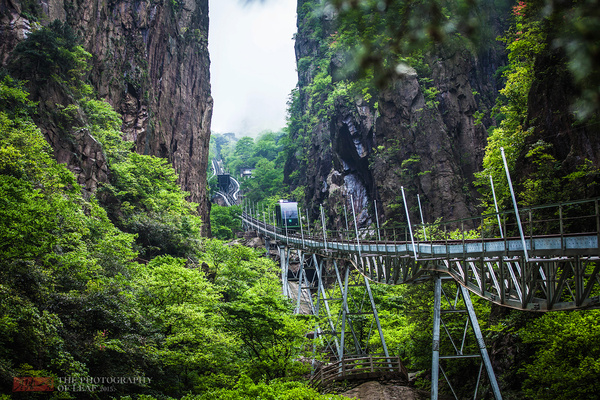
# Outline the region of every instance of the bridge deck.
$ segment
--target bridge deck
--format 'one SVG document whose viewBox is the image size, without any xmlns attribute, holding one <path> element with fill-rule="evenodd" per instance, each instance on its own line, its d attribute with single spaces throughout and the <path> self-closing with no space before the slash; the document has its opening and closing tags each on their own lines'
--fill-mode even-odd
<svg viewBox="0 0 600 400">
<path fill-rule="evenodd" d="M 466 239 L 420 240 L 417 235 L 403 241 L 373 240 L 374 233 L 372 229 L 356 236 L 349 232 L 335 232 L 333 237 L 319 237 L 306 235 L 302 232 L 287 232 L 252 217 L 245 213 L 241 216 L 247 229 L 255 230 L 290 247 L 294 247 L 326 257 L 350 259 L 357 270 L 372 281 L 390 284 L 398 284 L 414 282 L 436 273 L 446 273 L 472 292 L 500 305 L 519 309 L 544 311 L 561 309 L 600 308 L 600 227 L 599 198 L 588 201 L 596 212 L 568 219 L 564 217 L 563 205 L 557 205 L 559 219 L 543 220 L 539 224 L 551 222 L 559 228 L 560 233 L 552 235 L 533 235 L 522 237 Z M 566 233 L 567 224 L 572 230 L 578 227 L 595 227 L 595 231 L 579 233 Z M 529 231 L 533 233 L 535 223 L 530 212 Z M 575 205 L 581 208 L 585 202 L 579 202 Z"/>
</svg>

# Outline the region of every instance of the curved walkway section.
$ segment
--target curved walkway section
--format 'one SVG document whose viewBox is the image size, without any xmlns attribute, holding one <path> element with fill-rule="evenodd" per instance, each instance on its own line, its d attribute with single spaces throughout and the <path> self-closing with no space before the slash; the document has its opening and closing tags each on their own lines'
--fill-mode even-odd
<svg viewBox="0 0 600 400">
<path fill-rule="evenodd" d="M 245 226 L 288 246 L 298 248 L 327 257 L 349 259 L 362 274 L 372 281 L 389 284 L 403 284 L 429 278 L 432 273 L 445 273 L 475 294 L 497 304 L 518 309 L 540 311 L 591 308 L 600 308 L 600 225 L 599 198 L 575 203 L 552 205 L 523 210 L 522 214 L 530 216 L 524 225 L 529 236 L 498 237 L 486 237 L 482 232 L 479 239 L 448 239 L 456 236 L 457 226 L 485 226 L 478 232 L 492 231 L 489 221 L 504 219 L 504 232 L 510 232 L 509 220 L 515 221 L 514 214 L 508 213 L 486 215 L 469 220 L 455 221 L 434 225 L 405 227 L 403 232 L 395 231 L 393 236 L 406 238 L 404 240 L 389 240 L 390 232 L 386 232 L 380 241 L 381 231 L 374 229 L 360 231 L 327 231 L 321 236 L 305 234 L 304 229 L 299 232 L 287 232 L 244 213 L 242 217 Z M 449 232 L 453 226 L 455 235 L 444 234 L 444 240 L 423 240 L 427 232 Z M 556 228 L 556 234 L 535 235 L 537 231 L 549 232 L 548 226 Z M 569 215 L 567 209 L 581 211 Z M 422 236 L 411 233 L 423 231 Z"/>
</svg>

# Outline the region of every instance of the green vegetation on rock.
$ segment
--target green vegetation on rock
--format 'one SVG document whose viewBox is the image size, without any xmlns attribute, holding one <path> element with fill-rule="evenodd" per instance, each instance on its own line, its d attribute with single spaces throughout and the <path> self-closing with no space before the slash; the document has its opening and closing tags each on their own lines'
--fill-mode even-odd
<svg viewBox="0 0 600 400">
<path fill-rule="evenodd" d="M 32 118 L 38 110 L 21 83 L 5 74 L 0 82 L 0 312 L 0 376 L 3 398 L 10 398 L 13 376 L 68 377 L 77 381 L 101 377 L 148 377 L 147 384 L 115 384 L 108 395 L 100 388 L 84 395 L 96 398 L 228 398 L 325 399 L 300 380 L 307 367 L 297 360 L 308 341 L 303 334 L 308 330 L 306 320 L 292 315 L 288 301 L 281 294 L 275 264 L 254 250 L 199 237 L 200 220 L 194 204 L 186 201 L 187 194 L 176 185 L 177 174 L 165 160 L 129 152 L 130 144 L 121 141 L 119 133 L 120 119 L 108 104 L 78 93 L 63 109 L 70 109 L 101 143 L 108 159 L 112 179 L 95 194 L 84 196 L 74 174 L 54 160 L 51 148 Z M 65 399 L 81 398 L 81 392 L 56 391 L 50 396 Z"/>
</svg>

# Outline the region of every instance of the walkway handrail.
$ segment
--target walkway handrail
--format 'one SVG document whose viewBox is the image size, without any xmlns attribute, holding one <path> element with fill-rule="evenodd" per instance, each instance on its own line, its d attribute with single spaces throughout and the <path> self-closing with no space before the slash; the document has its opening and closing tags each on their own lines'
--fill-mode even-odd
<svg viewBox="0 0 600 400">
<path fill-rule="evenodd" d="M 325 365 L 317 369 L 309 381 L 309 385 L 318 389 L 326 387 L 335 381 L 349 379 L 373 378 L 374 376 L 387 375 L 396 375 L 408 382 L 408 372 L 399 357 L 390 357 L 366 355 L 364 356 L 351 356 L 345 357 L 341 360 Z"/>
<path fill-rule="evenodd" d="M 351 259 L 363 276 L 373 281 L 390 284 L 400 284 L 418 281 L 435 271 L 449 274 L 460 284 L 475 294 L 499 305 L 520 309 L 545 311 L 563 309 L 600 308 L 600 198 L 528 208 L 520 210 L 526 237 L 524 241 L 511 229 L 516 221 L 514 213 L 489 214 L 478 217 L 482 229 L 470 233 L 477 238 L 465 236 L 465 228 L 474 218 L 427 225 L 427 240 L 417 235 L 414 243 L 407 237 L 399 239 L 397 234 L 392 238 L 385 234 L 379 238 L 374 229 L 359 231 L 359 239 L 350 231 L 328 231 L 327 248 L 323 246 L 323 239 L 317 234 L 305 231 L 303 239 L 299 233 L 286 232 L 243 213 L 242 218 L 245 226 L 291 246 L 324 256 Z M 491 226 L 498 215 L 502 216 L 505 237 L 499 237 Z M 459 231 L 450 232 L 449 227 L 461 226 Z M 513 236 L 507 237 L 512 230 Z"/>
</svg>

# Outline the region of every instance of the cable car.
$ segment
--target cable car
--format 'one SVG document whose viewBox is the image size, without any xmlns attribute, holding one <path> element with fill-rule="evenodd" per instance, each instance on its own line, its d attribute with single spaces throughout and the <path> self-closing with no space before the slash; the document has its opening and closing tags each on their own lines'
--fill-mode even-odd
<svg viewBox="0 0 600 400">
<path fill-rule="evenodd" d="M 228 174 L 219 174 L 218 176 L 217 174 L 218 184 L 219 188 L 223 191 L 227 192 L 229 188 L 230 182 L 230 175 Z"/>
<path fill-rule="evenodd" d="M 298 207 L 297 202 L 292 202 L 285 200 L 280 200 L 275 206 L 276 222 L 278 227 L 285 229 L 300 229 L 299 216 L 298 211 Z"/>
</svg>

